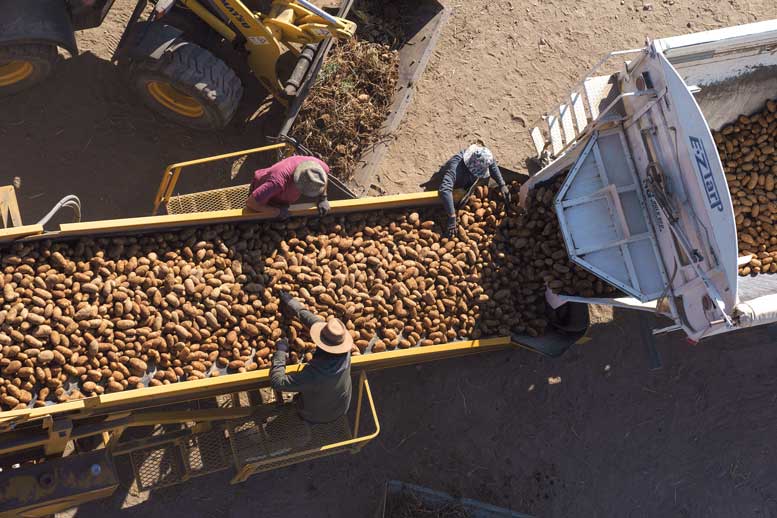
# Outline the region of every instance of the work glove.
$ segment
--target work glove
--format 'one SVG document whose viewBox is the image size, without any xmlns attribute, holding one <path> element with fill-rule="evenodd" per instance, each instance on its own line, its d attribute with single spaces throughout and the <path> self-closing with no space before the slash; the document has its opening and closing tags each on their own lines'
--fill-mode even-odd
<svg viewBox="0 0 777 518">
<path fill-rule="evenodd" d="M 456 235 L 457 229 L 457 219 L 455 215 L 448 217 L 447 221 L 446 226 L 443 233 L 443 237 L 450 238 Z"/>
<path fill-rule="evenodd" d="M 279 298 L 281 303 L 281 308 L 287 310 L 287 314 L 294 316 L 295 315 L 304 308 L 300 302 L 289 294 L 288 292 L 281 290 L 279 294 Z"/>
<path fill-rule="evenodd" d="M 290 347 L 289 344 L 288 340 L 285 338 L 280 338 L 276 343 L 276 350 L 280 352 L 288 353 Z"/>
<path fill-rule="evenodd" d="M 509 207 L 511 203 L 511 195 L 509 189 L 506 185 L 504 185 L 500 187 L 500 192 L 503 199 L 507 207 L 508 206 Z"/>
<path fill-rule="evenodd" d="M 317 204 L 319 216 L 323 217 L 329 213 L 331 208 L 328 199 L 326 197 L 319 199 L 318 206 Z"/>
<path fill-rule="evenodd" d="M 288 305 L 293 299 L 293 297 L 287 292 L 283 290 L 279 290 L 279 298 L 281 302 L 282 305 Z"/>
</svg>

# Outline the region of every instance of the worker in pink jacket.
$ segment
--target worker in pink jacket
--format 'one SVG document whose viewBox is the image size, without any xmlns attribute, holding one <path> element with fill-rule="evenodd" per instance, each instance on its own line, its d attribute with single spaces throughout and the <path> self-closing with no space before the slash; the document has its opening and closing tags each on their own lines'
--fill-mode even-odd
<svg viewBox="0 0 777 518">
<path fill-rule="evenodd" d="M 309 198 L 316 199 L 319 215 L 323 216 L 329 212 L 330 206 L 327 197 L 327 176 L 330 168 L 324 162 L 317 158 L 308 156 L 292 156 L 280 161 L 268 168 L 257 170 L 251 183 L 246 205 L 249 209 L 257 211 L 265 210 L 269 207 L 278 210 L 278 217 L 284 219 L 288 217 L 288 207 L 302 196 Z"/>
</svg>

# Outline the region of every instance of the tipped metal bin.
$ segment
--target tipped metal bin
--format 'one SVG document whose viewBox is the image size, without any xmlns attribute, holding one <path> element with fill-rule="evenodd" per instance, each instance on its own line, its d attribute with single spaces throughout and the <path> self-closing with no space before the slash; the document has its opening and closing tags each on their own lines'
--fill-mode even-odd
<svg viewBox="0 0 777 518">
<path fill-rule="evenodd" d="M 382 500 L 376 518 L 398 518 L 398 514 L 392 512 L 392 506 L 403 499 L 410 499 L 428 509 L 437 512 L 436 516 L 443 516 L 443 511 L 457 512 L 450 516 L 466 516 L 470 518 L 534 518 L 529 515 L 515 512 L 508 509 L 495 506 L 466 498 L 454 498 L 448 494 L 420 486 L 394 480 L 387 482 Z M 403 517 L 408 515 L 403 513 Z"/>
</svg>

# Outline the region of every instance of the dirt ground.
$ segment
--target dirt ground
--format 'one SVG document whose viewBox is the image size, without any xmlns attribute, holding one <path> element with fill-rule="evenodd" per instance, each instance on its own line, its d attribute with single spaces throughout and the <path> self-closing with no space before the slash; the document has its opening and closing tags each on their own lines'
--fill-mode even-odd
<svg viewBox="0 0 777 518">
<path fill-rule="evenodd" d="M 600 58 L 610 51 L 642 47 L 646 40 L 752 22 L 773 18 L 777 12 L 774 2 L 760 0 L 728 1 L 692 0 L 502 0 L 494 2 L 451 0 L 444 3 L 452 9 L 452 16 L 415 96 L 413 103 L 381 168 L 380 183 L 389 192 L 411 192 L 453 154 L 473 141 L 481 138 L 492 150 L 500 163 L 514 169 L 520 168 L 533 150 L 527 134 L 544 113 L 562 102 L 573 86 Z"/>
<path fill-rule="evenodd" d="M 689 346 L 677 335 L 655 340 L 663 367 L 652 370 L 645 338 L 639 333 L 641 316 L 617 311 L 612 322 L 593 326 L 591 340 L 554 361 L 520 350 L 378 372 L 370 376 L 383 427 L 380 437 L 355 456 L 337 456 L 254 477 L 242 485 L 230 486 L 227 475 L 212 475 L 153 493 L 146 502 L 117 493 L 114 498 L 65 514 L 80 517 L 373 517 L 385 480 L 399 479 L 544 517 L 750 517 L 777 516 L 777 473 L 771 441 L 777 421 L 777 388 L 772 369 L 777 367 L 774 329 L 761 329 Z M 527 129 L 603 52 L 642 45 L 646 37 L 659 37 L 766 19 L 777 15 L 777 8 L 770 0 L 617 0 L 611 1 L 451 0 L 452 15 L 377 180 L 387 192 L 413 191 L 451 155 L 477 137 L 487 142 L 503 165 L 519 171 L 530 150 Z M 260 145 L 272 130 L 273 121 L 229 129 L 218 135 L 186 131 L 161 121 L 136 103 L 109 57 L 132 7 L 130 0 L 118 0 L 104 27 L 78 35 L 82 54 L 62 64 L 55 80 L 33 91 L 0 101 L 0 179 L 4 185 L 19 177 L 24 218 L 31 223 L 63 195 L 74 192 L 84 201 L 84 219 L 146 215 L 166 163 Z M 239 167 L 227 162 L 192 176 L 184 189 L 208 187 L 248 181 L 252 162 Z"/>
</svg>

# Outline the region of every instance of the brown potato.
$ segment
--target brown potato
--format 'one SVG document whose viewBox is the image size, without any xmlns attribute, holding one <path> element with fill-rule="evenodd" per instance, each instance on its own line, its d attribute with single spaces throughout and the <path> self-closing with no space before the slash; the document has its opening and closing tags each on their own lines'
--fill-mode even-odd
<svg viewBox="0 0 777 518">
<path fill-rule="evenodd" d="M 733 123 L 713 133 L 726 173 L 726 177 L 734 208 L 741 256 L 750 255 L 749 250 L 770 246 L 777 237 L 777 232 L 772 222 L 772 217 L 777 215 L 777 207 L 765 202 L 774 198 L 776 163 L 773 125 L 775 101 L 768 100 L 761 112 L 749 116 L 741 116 Z M 739 267 L 739 274 L 743 276 L 765 273 L 772 273 L 772 268 L 766 264 L 760 264 L 756 258 L 755 262 Z"/>
<path fill-rule="evenodd" d="M 147 384 L 155 386 L 214 375 L 221 369 L 239 373 L 268 367 L 276 340 L 285 335 L 292 345 L 291 362 L 310 360 L 314 348 L 301 324 L 281 314 L 277 290 L 287 290 L 324 318 L 343 318 L 356 343 L 352 354 L 374 353 L 518 331 L 539 334 L 544 331 L 544 286 L 569 294 L 607 294 L 613 290 L 568 261 L 551 206 L 562 177 L 531 192 L 530 209 L 525 214 L 514 207 L 507 214 L 486 187 L 479 188 L 460 212 L 461 236 L 450 240 L 440 235 L 441 211 L 431 208 L 408 214 L 395 210 L 328 216 L 308 226 L 305 219 L 245 225 L 220 224 L 173 233 L 9 245 L 2 257 L 6 275 L 0 276 L 4 298 L 0 307 L 0 386 L 13 381 L 15 389 L 4 393 L 16 400 L 0 401 L 0 410 L 16 407 L 37 392 L 37 402 L 57 401 L 139 388 L 149 368 L 157 370 Z M 741 213 L 743 218 L 765 226 L 760 219 L 777 211 L 777 195 L 742 199 L 759 209 Z M 773 175 L 757 169 L 756 185 L 765 189 Z M 772 264 L 759 256 L 762 271 Z M 740 181 L 748 184 L 753 177 L 750 173 Z M 519 184 L 510 187 L 517 198 Z M 67 392 L 75 379 L 78 389 Z"/>
</svg>

